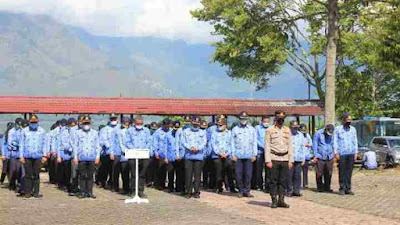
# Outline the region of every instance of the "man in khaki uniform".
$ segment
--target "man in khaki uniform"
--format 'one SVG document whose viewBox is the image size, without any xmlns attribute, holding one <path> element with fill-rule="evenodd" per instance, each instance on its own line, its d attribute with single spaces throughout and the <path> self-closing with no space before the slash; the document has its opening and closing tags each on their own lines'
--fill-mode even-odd
<svg viewBox="0 0 400 225">
<path fill-rule="evenodd" d="M 275 112 L 275 125 L 267 129 L 265 139 L 265 159 L 267 167 L 271 169 L 270 193 L 272 201 L 271 208 L 275 208 L 280 207 L 285 208 L 289 208 L 289 205 L 284 202 L 285 189 L 286 180 L 288 176 L 289 169 L 292 168 L 294 160 L 293 155 L 293 141 L 291 132 L 289 128 L 284 125 L 284 120 L 286 116 L 283 111 L 279 110 Z M 277 194 L 280 197 L 277 201 Z"/>
</svg>

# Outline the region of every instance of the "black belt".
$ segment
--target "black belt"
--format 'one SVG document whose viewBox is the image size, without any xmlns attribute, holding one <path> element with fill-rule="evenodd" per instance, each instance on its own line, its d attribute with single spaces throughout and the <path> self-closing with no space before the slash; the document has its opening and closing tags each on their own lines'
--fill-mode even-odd
<svg viewBox="0 0 400 225">
<path fill-rule="evenodd" d="M 271 150 L 271 153 L 277 156 L 284 156 L 288 154 L 288 151 L 283 153 L 280 153 L 273 150 Z"/>
</svg>

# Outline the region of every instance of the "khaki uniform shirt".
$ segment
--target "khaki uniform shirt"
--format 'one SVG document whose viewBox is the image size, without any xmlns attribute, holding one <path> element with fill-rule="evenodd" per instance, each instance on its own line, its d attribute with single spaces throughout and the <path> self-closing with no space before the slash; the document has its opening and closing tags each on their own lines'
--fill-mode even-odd
<svg viewBox="0 0 400 225">
<path fill-rule="evenodd" d="M 291 131 L 288 127 L 284 126 L 281 128 L 279 128 L 275 125 L 267 129 L 265 139 L 265 159 L 266 163 L 273 161 L 283 161 L 294 162 L 293 155 L 293 140 L 292 136 Z"/>
</svg>

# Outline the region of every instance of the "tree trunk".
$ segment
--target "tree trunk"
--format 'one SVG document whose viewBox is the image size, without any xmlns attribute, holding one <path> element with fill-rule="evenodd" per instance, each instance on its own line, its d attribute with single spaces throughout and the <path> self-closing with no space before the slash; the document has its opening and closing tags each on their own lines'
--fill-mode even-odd
<svg viewBox="0 0 400 225">
<path fill-rule="evenodd" d="M 338 22 L 338 0 L 329 0 L 328 19 L 328 40 L 326 64 L 327 64 L 326 71 L 326 81 L 325 104 L 325 124 L 334 124 L 335 120 L 335 76 L 336 64 L 337 44 Z"/>
</svg>

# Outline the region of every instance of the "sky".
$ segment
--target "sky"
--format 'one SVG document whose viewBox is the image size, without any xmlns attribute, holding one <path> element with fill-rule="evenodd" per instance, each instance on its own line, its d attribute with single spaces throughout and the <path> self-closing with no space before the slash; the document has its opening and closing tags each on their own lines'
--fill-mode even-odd
<svg viewBox="0 0 400 225">
<path fill-rule="evenodd" d="M 209 43 L 217 38 L 210 35 L 212 28 L 209 24 L 198 21 L 191 16 L 190 11 L 191 10 L 201 7 L 200 0 L 0 0 L 0 10 L 19 13 L 40 14 L 48 15 L 61 22 L 67 24 L 80 27 L 96 35 L 119 36 L 147 36 L 170 39 L 174 40 L 181 39 L 189 43 Z"/>
</svg>

